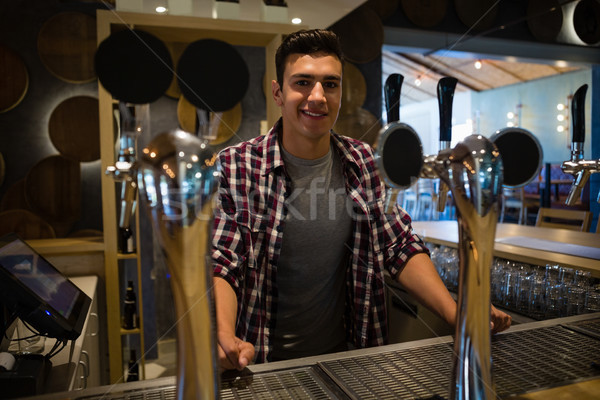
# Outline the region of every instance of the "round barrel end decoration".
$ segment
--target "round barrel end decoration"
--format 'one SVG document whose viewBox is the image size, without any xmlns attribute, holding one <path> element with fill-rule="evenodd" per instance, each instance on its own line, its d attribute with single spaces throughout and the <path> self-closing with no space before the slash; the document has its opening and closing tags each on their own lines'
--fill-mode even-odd
<svg viewBox="0 0 600 400">
<path fill-rule="evenodd" d="M 362 107 L 366 99 L 367 88 L 366 87 L 366 81 L 361 71 L 353 63 L 346 62 L 344 65 L 342 88 L 343 86 L 340 113 L 341 114 L 349 114 L 354 113 L 356 109 Z"/>
<path fill-rule="evenodd" d="M 460 20 L 468 27 L 477 33 L 493 27 L 498 13 L 498 0 L 454 0 L 455 10 Z"/>
<path fill-rule="evenodd" d="M 540 41 L 550 43 L 555 42 L 561 30 L 563 23 L 563 13 L 562 8 L 558 0 L 529 0 L 527 8 L 527 24 L 530 31 L 535 38 Z"/>
<path fill-rule="evenodd" d="M 23 209 L 31 211 L 26 200 L 25 193 L 25 179 L 22 179 L 15 182 L 9 186 L 4 194 L 0 200 L 0 212 L 16 209 Z"/>
<path fill-rule="evenodd" d="M 372 61 L 381 54 L 381 50 L 384 40 L 384 31 L 382 21 L 375 11 L 366 5 L 362 5 L 331 26 L 331 30 L 338 35 L 345 58 L 352 62 L 360 64 Z"/>
<path fill-rule="evenodd" d="M 72 160 L 80 162 L 88 162 L 100 159 L 100 139 L 99 126 L 98 99 L 87 96 L 77 96 L 65 100 L 58 105 L 53 111 L 50 117 L 49 124 L 49 135 L 53 144 L 62 155 Z"/>
<path fill-rule="evenodd" d="M 162 41 L 150 33 L 140 30 L 132 30 L 126 29 L 113 33 L 98 46 L 95 58 L 95 67 L 100 82 L 109 93 L 116 99 L 123 102 L 135 104 L 144 104 L 153 102 L 159 98 L 165 93 L 171 82 L 173 74 L 172 61 L 169 51 Z"/>
<path fill-rule="evenodd" d="M 435 26 L 442 22 L 445 17 L 447 9 L 447 0 L 402 0 L 401 3 L 403 11 L 407 18 L 418 27 L 425 28 L 430 28 Z"/>
<path fill-rule="evenodd" d="M 377 118 L 372 113 L 367 110 L 362 108 L 357 108 L 352 114 L 340 114 L 334 126 L 334 131 L 339 134 L 348 136 L 362 141 L 372 146 L 374 145 L 377 139 L 377 136 L 381 128 L 381 124 Z"/>
<path fill-rule="evenodd" d="M 56 221 L 73 222 L 80 218 L 81 208 L 81 175 L 80 164 L 60 155 L 55 155 L 44 158 L 34 165 L 28 173 L 25 179 L 25 195 L 27 203 L 34 213 L 43 218 L 51 224 Z"/>
<path fill-rule="evenodd" d="M 51 225 L 35 214 L 25 209 L 15 209 L 6 211 L 0 212 L 0 220 L 2 220 L 2 224 L 0 226 L 0 236 L 13 232 L 17 234 L 24 240 L 48 239 L 52 239 L 56 237 L 55 231 Z"/>
<path fill-rule="evenodd" d="M 53 16 L 45 22 L 38 34 L 37 46 L 39 55 L 46 68 L 54 75 L 64 81 L 72 83 L 83 83 L 93 81 L 96 77 L 94 69 L 94 55 L 97 46 L 96 21 L 93 16 L 80 12 L 62 12 Z"/>
<path fill-rule="evenodd" d="M 214 39 L 202 39 L 189 44 L 184 51 L 179 60 L 177 67 L 177 73 L 179 86 L 184 97 L 191 103 L 197 107 L 212 112 L 222 112 L 232 108 L 243 99 L 249 84 L 249 71 L 243 58 L 235 48 L 226 42 Z"/>
<path fill-rule="evenodd" d="M 7 46 L 0 44 L 0 113 L 8 111 L 17 106 L 24 98 L 28 88 L 29 78 L 27 69 L 21 57 L 15 52 Z"/>
</svg>

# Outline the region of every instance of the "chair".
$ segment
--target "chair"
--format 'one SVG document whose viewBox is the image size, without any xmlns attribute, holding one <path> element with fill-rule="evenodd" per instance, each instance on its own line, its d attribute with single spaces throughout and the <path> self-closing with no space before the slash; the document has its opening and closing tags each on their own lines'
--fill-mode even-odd
<svg viewBox="0 0 600 400">
<path fill-rule="evenodd" d="M 417 182 L 417 204 L 415 214 L 413 217 L 414 220 L 423 220 L 427 221 L 434 219 L 434 209 L 436 206 L 437 198 L 432 179 L 419 179 Z"/>
<path fill-rule="evenodd" d="M 524 192 L 524 188 L 512 189 L 514 188 L 504 188 L 502 195 L 501 211 L 500 216 L 500 222 L 504 222 L 506 210 L 511 209 L 518 209 L 518 224 L 527 224 L 527 206 L 525 203 Z"/>
<path fill-rule="evenodd" d="M 538 212 L 536 223 L 536 227 L 543 227 L 567 229 L 572 230 L 586 232 L 589 230 L 592 218 L 592 213 L 588 211 L 563 209 L 557 209 L 541 207 Z"/>
</svg>

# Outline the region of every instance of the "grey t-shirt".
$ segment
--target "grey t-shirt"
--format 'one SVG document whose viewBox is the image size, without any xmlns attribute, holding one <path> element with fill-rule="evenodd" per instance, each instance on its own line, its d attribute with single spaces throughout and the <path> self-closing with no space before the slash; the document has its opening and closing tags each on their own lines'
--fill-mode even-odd
<svg viewBox="0 0 600 400">
<path fill-rule="evenodd" d="M 277 268 L 276 286 L 278 291 L 276 325 L 271 337 L 273 347 L 272 360 L 287 359 L 327 353 L 336 349 L 345 342 L 344 315 L 346 271 L 348 249 L 346 243 L 351 234 L 352 220 L 347 207 L 351 207 L 351 201 L 347 195 L 340 157 L 331 147 L 327 156 L 314 160 L 299 159 L 282 149 L 286 169 L 292 180 L 292 192 L 287 201 L 288 212 L 285 220 L 281 253 Z"/>
</svg>

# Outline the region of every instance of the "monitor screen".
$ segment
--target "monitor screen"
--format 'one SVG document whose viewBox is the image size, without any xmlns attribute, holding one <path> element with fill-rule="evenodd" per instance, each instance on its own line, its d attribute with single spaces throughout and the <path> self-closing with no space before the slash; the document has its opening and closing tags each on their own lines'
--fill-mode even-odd
<svg viewBox="0 0 600 400">
<path fill-rule="evenodd" d="M 14 234 L 10 234 L 0 239 L 0 273 L 7 279 L 1 279 L 2 294 L 0 296 L 7 307 L 17 314 L 23 320 L 31 324 L 42 333 L 54 337 L 62 334 L 67 340 L 80 333 L 91 299 L 44 258 L 36 252 L 26 243 Z"/>
</svg>

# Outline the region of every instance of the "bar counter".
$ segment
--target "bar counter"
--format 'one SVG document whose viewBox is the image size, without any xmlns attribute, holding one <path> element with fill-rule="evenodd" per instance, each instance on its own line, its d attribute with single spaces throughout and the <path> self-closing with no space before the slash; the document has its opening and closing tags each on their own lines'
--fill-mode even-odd
<svg viewBox="0 0 600 400">
<path fill-rule="evenodd" d="M 567 230 L 563 229 L 546 228 L 506 223 L 497 223 L 494 256 L 535 265 L 558 264 L 564 265 L 579 269 L 590 271 L 593 277 L 600 278 L 600 234 Z M 456 247 L 458 242 L 458 229 L 456 221 L 413 221 L 413 229 L 427 241 L 435 244 Z"/>
<path fill-rule="evenodd" d="M 452 336 L 444 336 L 436 338 L 286 361 L 250 366 L 241 372 L 230 371 L 221 377 L 221 399 L 440 399 L 449 398 L 451 380 Z M 596 313 L 517 325 L 493 337 L 492 344 L 493 372 L 495 388 L 498 398 L 525 399 L 557 398 L 582 400 L 596 398 L 600 392 L 600 313 Z M 169 400 L 176 398 L 175 377 L 157 379 L 33 397 L 28 400 L 158 399 Z"/>
</svg>

